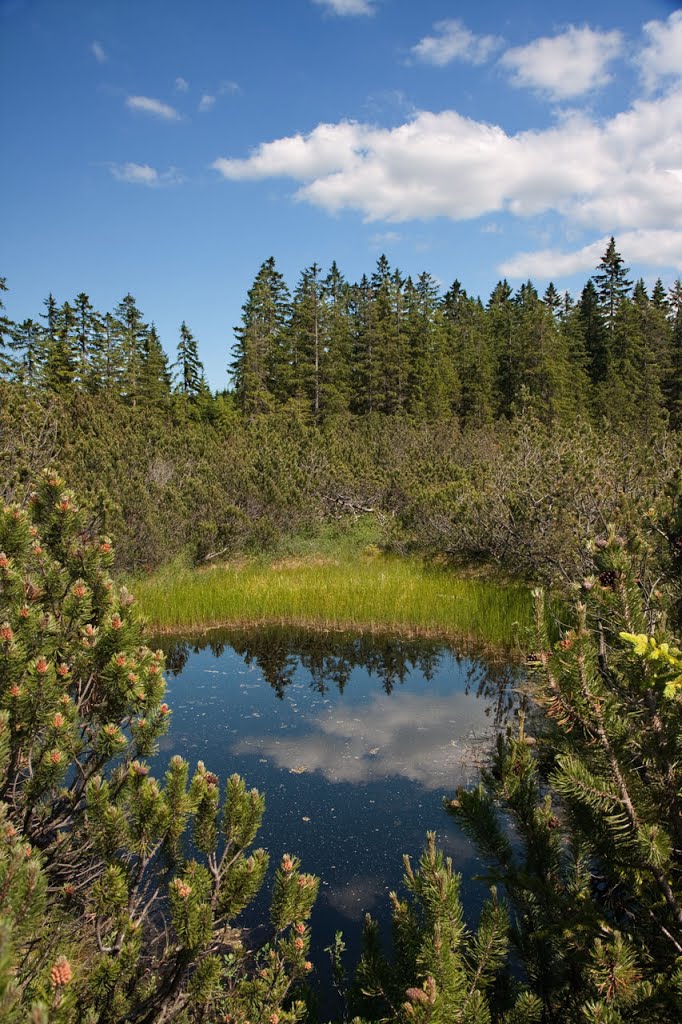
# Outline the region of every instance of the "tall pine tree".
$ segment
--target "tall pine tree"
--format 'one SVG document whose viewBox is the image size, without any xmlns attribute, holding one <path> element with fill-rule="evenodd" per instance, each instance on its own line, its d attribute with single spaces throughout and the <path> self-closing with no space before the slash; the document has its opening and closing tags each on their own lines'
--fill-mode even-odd
<svg viewBox="0 0 682 1024">
<path fill-rule="evenodd" d="M 348 411 L 351 398 L 351 357 L 352 345 L 350 303 L 350 288 L 334 261 L 322 283 L 323 319 L 322 373 L 321 382 L 321 405 L 324 415 L 332 415 Z"/>
<path fill-rule="evenodd" d="M 12 365 L 11 357 L 7 354 L 6 350 L 10 343 L 13 331 L 13 325 L 4 312 L 5 307 L 1 294 L 7 291 L 6 280 L 4 277 L 0 277 L 0 375 L 5 375 L 9 372 Z"/>
<path fill-rule="evenodd" d="M 141 380 L 145 358 L 145 350 L 149 329 L 145 322 L 133 296 L 128 292 L 114 311 L 118 345 L 121 359 L 121 383 L 123 395 L 129 403 L 135 406 L 140 399 Z"/>
<path fill-rule="evenodd" d="M 235 329 L 236 344 L 233 349 L 233 360 L 230 366 L 237 405 L 248 416 L 272 410 L 278 402 L 289 398 L 289 376 L 290 364 L 285 333 L 290 311 L 290 295 L 283 277 L 276 269 L 275 260 L 271 257 L 262 264 L 242 308 L 242 324 Z"/>
<path fill-rule="evenodd" d="M 206 386 L 203 365 L 199 357 L 197 342 L 184 320 L 180 328 L 180 338 L 177 349 L 177 361 L 173 364 L 173 368 L 176 372 L 176 391 L 191 399 L 195 398 L 204 391 Z"/>
<path fill-rule="evenodd" d="M 597 268 L 598 272 L 594 277 L 599 298 L 600 307 L 603 312 L 608 333 L 613 339 L 616 316 L 622 302 L 629 294 L 633 283 L 626 277 L 630 269 L 625 267 L 623 258 L 616 248 L 614 236 L 612 236 L 600 263 Z"/>
<path fill-rule="evenodd" d="M 671 289 L 669 297 L 669 316 L 671 329 L 670 350 L 669 361 L 664 384 L 665 395 L 672 426 L 676 429 L 682 429 L 682 281 L 678 278 Z"/>
</svg>

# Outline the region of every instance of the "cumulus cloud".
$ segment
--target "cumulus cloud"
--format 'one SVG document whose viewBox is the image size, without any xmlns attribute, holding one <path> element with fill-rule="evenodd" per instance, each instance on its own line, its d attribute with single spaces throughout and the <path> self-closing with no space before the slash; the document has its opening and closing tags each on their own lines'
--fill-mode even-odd
<svg viewBox="0 0 682 1024">
<path fill-rule="evenodd" d="M 97 41 L 93 41 L 90 46 L 91 51 L 98 63 L 107 63 L 108 57 L 101 44 Z"/>
<path fill-rule="evenodd" d="M 354 160 L 356 150 L 365 134 L 369 137 L 372 130 L 356 123 L 342 122 L 338 124 L 321 124 L 313 132 L 306 136 L 298 134 L 260 145 L 248 159 L 218 158 L 211 166 L 227 178 L 239 180 L 286 176 L 301 180 L 308 180 L 338 171 Z"/>
<path fill-rule="evenodd" d="M 181 116 L 175 108 L 157 99 L 143 96 L 129 96 L 126 100 L 126 106 L 130 109 L 150 114 L 161 119 L 171 121 L 176 120 L 180 120 Z"/>
<path fill-rule="evenodd" d="M 186 93 L 189 89 L 189 84 L 187 80 L 180 76 L 175 79 L 175 88 L 177 92 Z"/>
<path fill-rule="evenodd" d="M 341 16 L 370 15 L 374 13 L 374 7 L 373 0 L 312 0 L 318 5 L 324 7 L 334 14 Z"/>
<path fill-rule="evenodd" d="M 553 99 L 562 100 L 577 97 L 609 81 L 608 66 L 622 52 L 623 44 L 622 34 L 616 30 L 605 32 L 594 30 L 588 27 L 578 28 L 571 26 L 561 35 L 539 38 L 524 46 L 508 49 L 499 62 L 512 73 L 511 81 L 514 86 L 533 88 L 547 94 Z"/>
<path fill-rule="evenodd" d="M 547 267 L 552 266 L 552 273 L 557 276 L 568 275 L 593 268 L 600 260 L 609 242 L 609 236 L 605 235 L 600 239 L 574 251 L 564 252 L 554 249 L 518 254 L 499 265 L 499 273 L 512 278 L 542 277 L 546 275 Z M 618 248 L 628 253 L 628 259 L 634 262 L 654 266 L 682 268 L 682 231 L 661 229 L 657 230 L 634 230 L 618 234 Z"/>
<path fill-rule="evenodd" d="M 682 171 L 682 90 L 682 86 L 663 97 L 635 102 L 630 109 L 602 122 L 574 112 L 547 129 L 509 134 L 502 127 L 473 120 L 454 111 L 420 112 L 392 130 L 355 122 L 320 124 L 307 135 L 299 134 L 260 144 L 247 159 L 219 158 L 211 165 L 229 180 L 241 180 L 289 177 L 300 183 L 295 196 L 333 213 L 348 209 L 358 211 L 369 221 L 397 222 L 443 216 L 462 221 L 505 210 L 522 217 L 554 210 L 583 224 L 608 230 L 636 228 L 681 227 L 680 178 Z"/>
<path fill-rule="evenodd" d="M 677 239 L 682 239 L 682 84 L 661 96 L 635 101 L 630 108 L 602 121 L 574 111 L 546 129 L 509 133 L 501 127 L 466 118 L 455 111 L 419 112 L 394 129 L 356 122 L 322 123 L 307 134 L 296 134 L 260 144 L 247 158 L 221 157 L 211 165 L 225 178 L 234 181 L 289 177 L 297 183 L 296 198 L 332 213 L 353 209 L 369 221 L 399 222 L 444 217 L 457 221 L 504 213 L 526 218 L 552 211 L 574 226 L 606 234 L 616 233 L 623 248 L 627 232 L 633 237 L 632 260 L 656 255 L 646 247 L 651 239 L 661 246 L 657 262 L 677 264 Z M 566 255 L 567 266 L 592 266 L 594 252 L 604 247 L 601 239 L 588 253 Z"/>
<path fill-rule="evenodd" d="M 213 95 L 205 94 L 201 97 L 198 108 L 199 112 L 206 112 L 210 110 L 214 105 L 216 101 L 216 97 Z"/>
<path fill-rule="evenodd" d="M 446 19 L 433 24 L 434 34 L 423 38 L 412 48 L 411 52 L 417 60 L 438 66 L 443 66 L 457 60 L 477 65 L 484 63 L 495 49 L 501 45 L 502 39 L 491 35 L 477 36 L 468 29 L 457 19 Z"/>
<path fill-rule="evenodd" d="M 111 165 L 111 174 L 119 181 L 131 184 L 137 184 L 152 187 L 163 185 L 179 183 L 182 179 L 177 169 L 173 168 L 160 172 L 155 168 L 147 164 L 140 164 L 132 162 Z"/>
<path fill-rule="evenodd" d="M 648 42 L 639 55 L 637 59 L 645 86 L 649 90 L 653 90 L 664 77 L 675 75 L 682 76 L 682 11 L 678 10 L 672 13 L 666 21 L 651 21 L 645 24 L 643 29 Z"/>
</svg>

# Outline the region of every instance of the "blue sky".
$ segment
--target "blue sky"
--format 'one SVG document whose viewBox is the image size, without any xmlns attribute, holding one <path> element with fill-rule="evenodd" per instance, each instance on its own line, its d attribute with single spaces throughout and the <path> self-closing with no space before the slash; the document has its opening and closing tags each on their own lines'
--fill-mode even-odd
<svg viewBox="0 0 682 1024">
<path fill-rule="evenodd" d="M 485 299 L 501 275 L 517 285 L 530 276 L 542 290 L 551 275 L 559 287 L 579 292 L 612 233 L 634 274 L 669 284 L 682 273 L 682 11 L 677 4 L 652 2 L 466 4 L 433 0 L 146 0 L 0 0 L 1 192 L 0 274 L 8 277 L 7 311 L 17 320 L 36 315 L 49 290 L 62 302 L 85 290 L 99 309 L 110 309 L 130 290 L 173 355 L 182 318 L 193 329 L 213 387 L 225 387 L 227 361 L 242 303 L 261 262 L 272 255 L 292 288 L 301 270 L 316 260 L 325 269 L 334 258 L 350 281 L 370 272 L 382 252 L 407 275 L 428 270 L 447 288 L 455 278 Z"/>
</svg>

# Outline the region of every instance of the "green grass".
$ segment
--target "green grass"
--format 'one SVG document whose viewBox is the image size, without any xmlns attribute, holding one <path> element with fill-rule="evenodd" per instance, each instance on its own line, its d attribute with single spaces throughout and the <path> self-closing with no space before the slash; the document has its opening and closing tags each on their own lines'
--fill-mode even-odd
<svg viewBox="0 0 682 1024">
<path fill-rule="evenodd" d="M 526 586 L 457 576 L 449 570 L 414 559 L 381 554 L 373 546 L 351 550 L 330 541 L 322 545 L 300 545 L 299 550 L 273 560 L 244 559 L 205 569 L 190 569 L 177 564 L 131 584 L 141 613 L 158 632 L 191 632 L 218 626 L 243 626 L 265 624 L 287 624 L 324 629 L 355 629 L 361 631 L 393 631 L 407 635 L 429 635 L 469 641 L 492 648 L 512 649 L 520 629 L 531 624 L 532 602 Z"/>
</svg>

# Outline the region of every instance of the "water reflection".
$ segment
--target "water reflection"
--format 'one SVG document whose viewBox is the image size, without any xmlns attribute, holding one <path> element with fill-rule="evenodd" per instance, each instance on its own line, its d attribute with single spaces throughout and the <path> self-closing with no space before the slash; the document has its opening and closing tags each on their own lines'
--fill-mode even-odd
<svg viewBox="0 0 682 1024">
<path fill-rule="evenodd" d="M 342 695 L 354 669 L 361 668 L 370 676 L 378 679 L 384 692 L 390 695 L 397 685 L 402 685 L 413 670 L 430 682 L 445 656 L 453 658 L 466 677 L 466 691 L 488 701 L 486 712 L 498 723 L 508 715 L 515 700 L 514 685 L 518 680 L 518 668 L 507 663 L 468 656 L 464 658 L 438 640 L 401 638 L 391 635 L 312 631 L 273 626 L 254 630 L 213 630 L 192 639 L 162 638 L 157 642 L 165 651 L 168 674 L 176 676 L 181 674 L 191 654 L 209 649 L 217 660 L 230 648 L 241 657 L 247 666 L 255 666 L 272 688 L 278 698 L 283 699 L 301 667 L 309 674 L 309 687 L 321 694 L 334 687 Z"/>
<path fill-rule="evenodd" d="M 374 697 L 360 709 L 354 703 L 347 711 L 329 707 L 309 719 L 310 734 L 283 739 L 261 733 L 244 735 L 233 747 L 235 754 L 246 754 L 256 747 L 279 767 L 294 773 L 319 772 L 330 782 L 347 782 L 355 784 L 401 776 L 429 789 L 445 790 L 456 780 L 460 784 L 468 780 L 490 746 L 491 732 L 485 706 L 480 703 L 472 707 L 465 693 L 425 700 L 423 695 L 405 693 L 397 700 L 387 701 L 384 695 Z"/>
<path fill-rule="evenodd" d="M 166 651 L 169 682 L 168 697 L 173 713 L 169 735 L 163 739 L 158 768 L 163 771 L 170 751 L 179 752 L 193 763 L 200 759 L 223 778 L 235 771 L 266 794 L 267 808 L 258 843 L 268 849 L 275 865 L 286 850 L 299 854 L 306 869 L 322 877 L 320 896 L 313 915 L 313 959 L 325 976 L 325 949 L 338 929 L 343 929 L 351 960 L 357 953 L 363 913 L 370 909 L 388 930 L 388 892 L 401 886 L 402 852 L 418 858 L 427 829 L 436 829 L 439 843 L 466 879 L 462 892 L 465 908 L 475 909 L 485 889 L 472 878 L 481 871 L 474 848 L 443 809 L 442 798 L 460 785 L 474 783 L 497 730 L 514 710 L 520 676 L 517 667 L 459 655 L 438 641 L 410 640 L 394 637 L 270 628 L 253 631 L 217 631 L 198 638 L 156 640 Z M 252 924 L 267 916 L 265 892 L 251 914 Z"/>
</svg>

